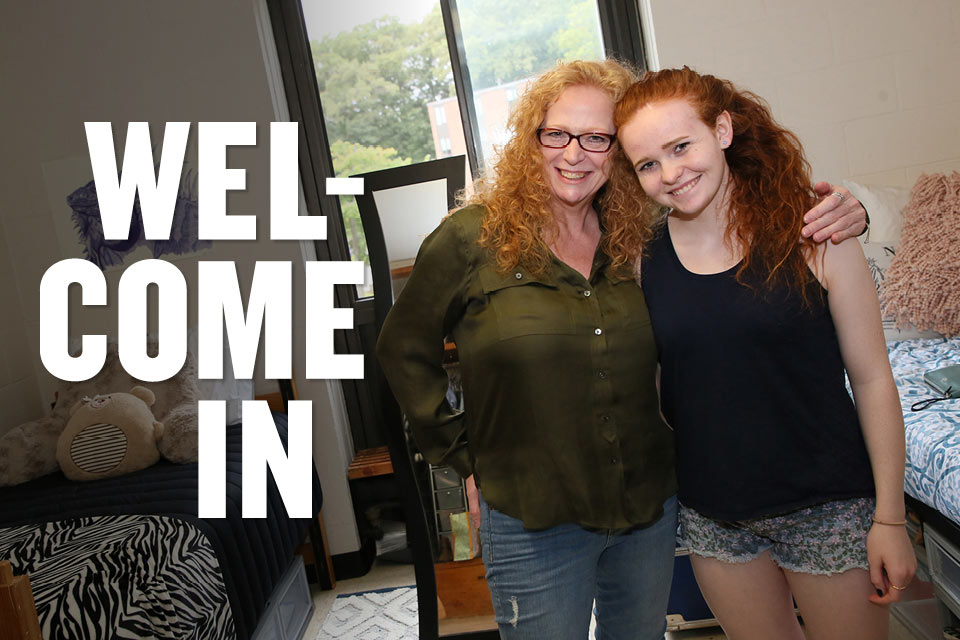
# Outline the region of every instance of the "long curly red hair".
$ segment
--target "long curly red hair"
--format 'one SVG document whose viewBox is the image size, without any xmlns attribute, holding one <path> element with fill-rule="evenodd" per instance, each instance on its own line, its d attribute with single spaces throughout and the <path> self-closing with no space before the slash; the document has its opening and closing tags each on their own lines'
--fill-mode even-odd
<svg viewBox="0 0 960 640">
<path fill-rule="evenodd" d="M 699 73 L 686 67 L 647 73 L 627 91 L 616 107 L 615 122 L 618 128 L 628 122 L 639 109 L 648 104 L 679 98 L 688 100 L 706 126 L 714 127 L 718 117 L 724 110 L 730 114 L 733 128 L 733 139 L 725 154 L 731 177 L 728 231 L 744 250 L 743 263 L 736 275 L 741 284 L 747 272 L 761 275 L 766 290 L 782 284 L 800 293 L 807 303 L 806 285 L 813 277 L 806 261 L 813 242 L 801 239 L 803 215 L 817 202 L 810 177 L 810 168 L 798 137 L 775 122 L 769 107 L 762 98 L 751 92 L 737 89 L 730 81 Z"/>
<path fill-rule="evenodd" d="M 637 74 L 624 64 L 613 60 L 598 61 L 574 61 L 560 64 L 538 77 L 519 98 L 508 121 L 511 137 L 502 149 L 494 167 L 474 183 L 474 195 L 461 199 L 460 205 L 480 204 L 486 207 L 478 242 L 494 251 L 498 269 L 505 272 L 520 264 L 536 274 L 542 274 L 551 260 L 551 253 L 543 239 L 544 232 L 554 228 L 556 218 L 550 207 L 551 192 L 544 174 L 542 152 L 535 133 L 548 110 L 566 88 L 577 86 L 591 86 L 604 90 L 616 103 L 637 78 Z M 652 223 L 658 213 L 658 207 L 643 194 L 628 161 L 615 143 L 608 159 L 611 171 L 609 180 L 597 194 L 595 203 L 604 231 L 599 248 L 610 257 L 613 269 L 631 268 L 652 234 Z"/>
</svg>

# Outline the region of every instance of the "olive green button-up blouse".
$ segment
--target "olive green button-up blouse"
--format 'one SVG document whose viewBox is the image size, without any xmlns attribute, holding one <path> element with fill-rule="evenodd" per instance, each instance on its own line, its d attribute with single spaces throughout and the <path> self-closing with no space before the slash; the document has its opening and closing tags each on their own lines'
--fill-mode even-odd
<svg viewBox="0 0 960 640">
<path fill-rule="evenodd" d="M 624 528 L 649 523 L 661 517 L 663 502 L 676 492 L 672 433 L 660 417 L 655 378 L 657 355 L 643 293 L 632 278 L 617 277 L 606 268 L 609 259 L 598 250 L 589 280 L 556 258 L 541 277 L 519 267 L 505 274 L 498 272 L 491 252 L 476 243 L 483 208 L 470 207 L 452 214 L 423 242 L 413 272 L 385 321 L 376 350 L 393 392 L 410 423 L 418 445 L 430 463 L 450 465 L 464 477 L 474 474 L 487 504 L 537 530 L 568 522 L 596 528 Z M 453 410 L 447 400 L 448 379 L 442 364 L 444 337 L 453 335 L 461 365 L 464 411 Z"/>
</svg>

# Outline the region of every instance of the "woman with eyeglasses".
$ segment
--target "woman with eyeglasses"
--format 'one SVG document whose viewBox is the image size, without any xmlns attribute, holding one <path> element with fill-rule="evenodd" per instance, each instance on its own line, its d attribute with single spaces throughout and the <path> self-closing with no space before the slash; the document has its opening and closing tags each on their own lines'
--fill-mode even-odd
<svg viewBox="0 0 960 640">
<path fill-rule="evenodd" d="M 423 243 L 413 271 L 384 324 L 376 351 L 395 395 L 411 425 L 419 448 L 433 464 L 448 464 L 467 479 L 472 508 L 479 490 L 480 532 L 487 578 L 502 639 L 581 640 L 586 637 L 595 601 L 598 638 L 662 638 L 673 565 L 677 510 L 673 434 L 661 418 L 655 379 L 657 353 L 643 294 L 634 279 L 634 263 L 651 237 L 654 212 L 616 143 L 613 108 L 636 76 L 615 61 L 560 64 L 537 79 L 517 103 L 509 124 L 513 132 L 492 172 L 479 181 L 467 206 L 448 216 Z M 864 212 L 853 199 L 827 198 L 810 212 L 818 237 L 846 238 L 863 227 Z M 453 411 L 446 399 L 448 380 L 442 364 L 443 340 L 450 335 L 457 344 L 462 376 L 465 411 Z"/>
</svg>

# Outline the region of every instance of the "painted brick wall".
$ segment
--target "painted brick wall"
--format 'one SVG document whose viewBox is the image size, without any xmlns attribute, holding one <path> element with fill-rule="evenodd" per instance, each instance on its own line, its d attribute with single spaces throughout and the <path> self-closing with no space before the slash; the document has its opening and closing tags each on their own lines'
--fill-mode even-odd
<svg viewBox="0 0 960 640">
<path fill-rule="evenodd" d="M 26 338 L 23 315 L 5 229 L 0 223 L 0 298 L 3 302 L 0 306 L 0 408 L 0 435 L 18 424 L 42 415 L 35 377 L 31 348 Z"/>
<path fill-rule="evenodd" d="M 960 3 L 955 0 L 808 0 L 802 3 L 784 0 L 648 0 L 659 67 L 688 66 L 726 78 L 765 97 L 779 120 L 802 138 L 816 178 L 837 181 L 846 177 L 862 183 L 910 187 L 921 173 L 960 170 L 960 74 L 956 68 L 960 58 Z"/>
</svg>

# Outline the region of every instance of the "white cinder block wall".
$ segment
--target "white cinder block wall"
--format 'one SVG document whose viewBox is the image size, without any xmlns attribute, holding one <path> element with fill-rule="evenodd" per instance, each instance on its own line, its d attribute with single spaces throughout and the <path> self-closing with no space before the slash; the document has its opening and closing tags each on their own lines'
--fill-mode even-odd
<svg viewBox="0 0 960 640">
<path fill-rule="evenodd" d="M 765 97 L 779 121 L 802 139 L 816 179 L 836 181 L 846 178 L 866 184 L 911 187 L 921 173 L 960 171 L 960 0 L 682 0 L 642 0 L 650 17 L 658 68 L 686 66 L 726 78 Z"/>
</svg>

